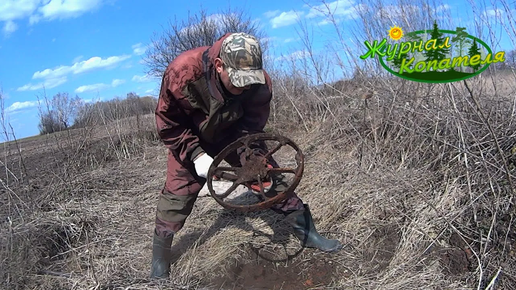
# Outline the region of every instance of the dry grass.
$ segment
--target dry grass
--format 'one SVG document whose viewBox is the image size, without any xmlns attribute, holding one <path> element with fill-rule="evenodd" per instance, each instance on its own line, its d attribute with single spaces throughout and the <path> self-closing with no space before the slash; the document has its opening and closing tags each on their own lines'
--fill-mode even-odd
<svg viewBox="0 0 516 290">
<path fill-rule="evenodd" d="M 73 133 L 29 139 L 22 143 L 22 153 L 28 165 L 28 184 L 12 182 L 3 189 L 0 209 L 3 219 L 1 230 L 2 287 L 8 289 L 270 289 L 291 289 L 315 273 L 324 270 L 328 277 L 305 287 L 312 289 L 485 289 L 493 278 L 498 289 L 513 289 L 515 274 L 513 229 L 502 221 L 509 215 L 510 196 L 505 193 L 503 169 L 494 144 L 474 109 L 464 105 L 453 107 L 453 103 L 466 102 L 467 93 L 451 86 L 418 87 L 427 97 L 405 94 L 414 89 L 402 81 L 392 80 L 399 88 L 394 102 L 392 93 L 371 86 L 376 93 L 365 110 L 357 92 L 341 92 L 352 100 L 338 108 L 332 105 L 342 127 L 337 128 L 332 120 L 306 123 L 309 131 L 283 131 L 284 123 L 273 123 L 269 130 L 282 132 L 296 141 L 306 154 L 306 171 L 297 192 L 311 207 L 319 230 L 325 235 L 340 239 L 346 246 L 339 254 L 329 255 L 308 249 L 302 251 L 280 216 L 268 211 L 244 215 L 225 211 L 210 197 L 200 197 L 184 229 L 176 236 L 173 247 L 174 261 L 171 281 L 159 282 L 148 280 L 156 200 L 165 178 L 166 150 L 147 133 L 130 134 L 130 121 L 118 122 L 110 132 L 101 126 L 86 135 Z M 489 118 L 499 134 L 499 141 L 515 139 L 509 127 L 500 131 L 502 117 L 513 126 L 506 104 L 514 101 L 514 92 L 508 92 L 505 99 L 496 99 L 485 93 L 480 101 L 493 108 Z M 18 176 L 16 153 L 11 153 L 5 163 Z M 255 281 L 236 280 L 246 276 L 237 270 L 257 272 L 258 277 Z M 142 127 L 152 131 L 152 116 L 142 120 Z M 449 99 L 446 90 L 452 88 L 456 100 Z M 315 261 L 325 261 L 320 265 L 309 268 Z M 467 155 L 470 168 L 463 165 Z M 487 158 L 482 163 L 477 157 Z"/>
</svg>

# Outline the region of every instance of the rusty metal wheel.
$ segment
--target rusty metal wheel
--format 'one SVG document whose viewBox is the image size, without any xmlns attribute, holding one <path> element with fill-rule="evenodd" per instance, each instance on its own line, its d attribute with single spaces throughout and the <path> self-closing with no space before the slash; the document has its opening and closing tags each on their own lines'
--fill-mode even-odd
<svg viewBox="0 0 516 290">
<path fill-rule="evenodd" d="M 298 146 L 290 139 L 280 135 L 265 133 L 260 133 L 242 137 L 229 145 L 220 152 L 214 159 L 207 176 L 207 186 L 212 197 L 225 208 L 245 212 L 257 211 L 267 209 L 273 205 L 281 202 L 287 199 L 290 193 L 294 191 L 301 179 L 304 168 L 304 157 Z M 237 204 L 233 203 L 227 198 L 241 185 L 250 188 L 251 183 L 254 187 L 256 196 L 259 198 L 259 202 L 252 204 Z M 280 167 L 272 155 L 284 147 L 290 147 L 295 151 L 294 158 L 295 167 Z M 213 185 L 213 177 L 232 182 L 231 186 L 222 193 L 215 192 Z M 237 166 L 219 166 L 227 156 L 238 152 L 242 162 Z M 276 143 L 271 146 L 267 145 L 261 150 L 256 150 L 256 143 L 266 144 L 266 140 L 269 143 Z M 272 181 L 270 188 L 267 189 L 263 184 L 268 181 Z M 294 176 L 287 177 L 288 173 Z"/>
</svg>

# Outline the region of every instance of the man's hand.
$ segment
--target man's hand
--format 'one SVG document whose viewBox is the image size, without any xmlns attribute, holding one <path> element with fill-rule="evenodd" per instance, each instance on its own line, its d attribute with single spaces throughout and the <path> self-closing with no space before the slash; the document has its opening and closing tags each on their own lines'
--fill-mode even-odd
<svg viewBox="0 0 516 290">
<path fill-rule="evenodd" d="M 198 176 L 205 178 L 207 177 L 207 174 L 210 167 L 213 161 L 213 158 L 207 154 L 202 152 L 201 156 L 200 156 L 193 161 L 195 166 L 195 170 L 196 170 Z"/>
</svg>

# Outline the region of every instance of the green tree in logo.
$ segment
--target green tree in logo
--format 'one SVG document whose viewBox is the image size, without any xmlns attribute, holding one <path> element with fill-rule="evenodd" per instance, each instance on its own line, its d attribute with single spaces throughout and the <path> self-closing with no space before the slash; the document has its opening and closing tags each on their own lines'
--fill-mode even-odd
<svg viewBox="0 0 516 290">
<path fill-rule="evenodd" d="M 468 33 L 465 32 L 466 28 L 462 27 L 457 27 L 456 30 L 456 36 L 452 38 L 452 41 L 456 44 L 455 47 L 458 53 L 458 57 L 462 57 L 463 51 L 467 44 L 471 44 L 471 40 L 467 39 Z M 462 67 L 460 67 L 459 70 L 462 71 Z"/>
<path fill-rule="evenodd" d="M 480 50 L 476 42 L 476 40 L 474 40 L 474 41 L 470 48 L 469 47 L 468 55 L 470 58 L 476 55 L 478 55 L 480 54 Z M 470 67 L 472 67 L 474 72 L 477 71 L 480 66 L 480 64 L 475 64 L 477 65 L 470 65 Z"/>
<path fill-rule="evenodd" d="M 439 32 L 438 26 L 436 21 L 434 20 L 433 30 L 432 31 L 430 35 L 431 35 L 431 39 L 435 39 L 436 43 L 435 42 L 436 49 L 427 50 L 425 51 L 426 61 L 434 61 L 432 60 L 440 61 L 443 59 L 447 58 L 447 54 L 449 53 L 449 48 L 445 47 L 444 45 L 445 41 L 445 37 L 443 37 L 443 33 Z"/>
</svg>

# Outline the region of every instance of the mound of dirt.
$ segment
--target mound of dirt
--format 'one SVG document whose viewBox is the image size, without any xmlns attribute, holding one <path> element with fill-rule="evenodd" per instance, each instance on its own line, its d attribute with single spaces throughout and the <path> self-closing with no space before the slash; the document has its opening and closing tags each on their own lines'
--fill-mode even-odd
<svg viewBox="0 0 516 290">
<path fill-rule="evenodd" d="M 280 265 L 259 259 L 251 263 L 238 263 L 229 269 L 229 275 L 218 278 L 211 282 L 213 289 L 270 290 L 274 290 L 278 289 L 287 290 L 312 289 L 316 288 L 323 289 L 331 284 L 335 276 L 335 265 L 331 261 L 321 258 L 313 257 L 308 260 L 297 260 L 287 265 Z"/>
</svg>

